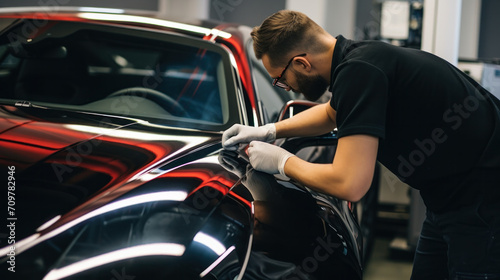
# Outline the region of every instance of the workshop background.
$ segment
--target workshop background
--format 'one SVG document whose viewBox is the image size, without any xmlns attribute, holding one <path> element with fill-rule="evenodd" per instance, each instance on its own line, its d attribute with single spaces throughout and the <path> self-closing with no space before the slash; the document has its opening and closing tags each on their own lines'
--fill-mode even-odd
<svg viewBox="0 0 500 280">
<path fill-rule="evenodd" d="M 496 96 L 500 97 L 500 37 L 497 30 L 500 25 L 500 0 L 432 0 L 408 1 L 362 0 L 349 1 L 345 0 L 213 0 L 47 0 L 0 0 L 0 7 L 23 6 L 43 6 L 57 8 L 68 6 L 83 6 L 125 10 L 157 12 L 168 18 L 186 21 L 194 19 L 205 19 L 229 22 L 235 22 L 251 26 L 259 25 L 269 14 L 282 9 L 298 10 L 305 13 L 333 35 L 341 34 L 348 38 L 382 40 L 392 44 L 426 50 L 446 59 L 468 73 Z M 365 279 L 408 279 L 411 272 L 413 251 L 415 247 L 425 210 L 418 193 L 399 181 L 394 175 L 383 169 L 380 178 L 381 185 L 376 228 L 377 238 L 369 261 L 365 270 Z"/>
</svg>

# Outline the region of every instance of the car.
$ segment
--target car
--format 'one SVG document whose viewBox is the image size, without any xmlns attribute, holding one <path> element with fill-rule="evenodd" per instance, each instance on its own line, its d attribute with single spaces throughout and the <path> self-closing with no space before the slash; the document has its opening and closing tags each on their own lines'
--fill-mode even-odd
<svg viewBox="0 0 500 280">
<path fill-rule="evenodd" d="M 181 23 L 148 15 L 102 12 L 87 8 L 43 9 L 37 8 L 12 8 L 0 10 L 0 167 L 4 175 L 4 198 L 7 227 L 0 231 L 0 264 L 2 279 L 347 279 L 361 279 L 363 271 L 363 228 L 358 224 L 359 205 L 316 192 L 290 179 L 252 170 L 243 152 L 238 153 L 222 150 L 222 132 L 236 123 L 257 126 L 285 118 L 314 104 L 298 100 L 286 92 L 272 87 L 267 73 L 253 53 L 249 26 L 211 22 Z M 277 143 L 294 152 L 315 149 L 334 151 L 337 138 L 334 132 L 319 137 L 286 139 Z M 306 152 L 304 158 L 322 160 Z"/>
</svg>

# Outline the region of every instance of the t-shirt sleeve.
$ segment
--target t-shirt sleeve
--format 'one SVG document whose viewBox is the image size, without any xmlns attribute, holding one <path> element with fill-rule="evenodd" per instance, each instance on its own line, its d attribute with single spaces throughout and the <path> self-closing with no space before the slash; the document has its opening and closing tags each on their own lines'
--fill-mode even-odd
<svg viewBox="0 0 500 280">
<path fill-rule="evenodd" d="M 352 61 L 339 65 L 335 71 L 333 85 L 331 89 L 333 95 L 330 104 L 336 112 L 336 120 L 338 131 L 338 137 L 342 137 L 357 134 L 366 134 L 381 138 L 385 137 L 386 112 L 388 96 L 388 81 L 386 76 L 382 70 L 368 63 L 360 61 Z"/>
</svg>

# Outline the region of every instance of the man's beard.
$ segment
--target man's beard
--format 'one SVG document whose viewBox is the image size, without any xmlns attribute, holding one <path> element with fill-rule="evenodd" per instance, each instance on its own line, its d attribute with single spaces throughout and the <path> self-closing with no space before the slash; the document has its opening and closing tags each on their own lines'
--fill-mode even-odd
<svg viewBox="0 0 500 280">
<path fill-rule="evenodd" d="M 329 84 L 324 78 L 319 75 L 311 76 L 307 76 L 301 73 L 294 71 L 298 85 L 298 89 L 291 89 L 295 92 L 303 94 L 307 100 L 311 101 L 315 101 L 319 99 L 325 92 Z"/>
</svg>

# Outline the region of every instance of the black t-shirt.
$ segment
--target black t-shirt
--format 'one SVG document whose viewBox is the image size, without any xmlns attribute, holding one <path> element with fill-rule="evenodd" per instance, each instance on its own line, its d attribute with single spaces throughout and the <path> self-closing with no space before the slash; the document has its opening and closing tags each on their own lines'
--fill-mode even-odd
<svg viewBox="0 0 500 280">
<path fill-rule="evenodd" d="M 418 50 L 393 46 L 384 42 L 372 41 L 352 41 L 338 35 L 333 57 L 330 90 L 332 94 L 331 105 L 337 112 L 336 118 L 339 137 L 357 134 L 367 134 L 380 138 L 378 160 L 402 180 L 412 187 L 419 189 L 428 208 L 437 211 L 466 204 L 479 197 L 491 197 L 500 193 L 500 101 L 457 68 L 437 56 Z"/>
</svg>

